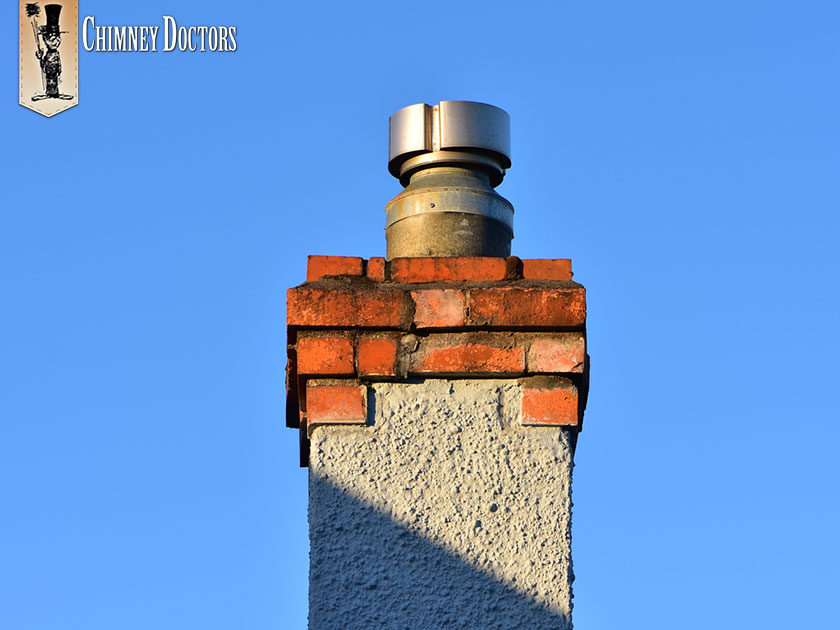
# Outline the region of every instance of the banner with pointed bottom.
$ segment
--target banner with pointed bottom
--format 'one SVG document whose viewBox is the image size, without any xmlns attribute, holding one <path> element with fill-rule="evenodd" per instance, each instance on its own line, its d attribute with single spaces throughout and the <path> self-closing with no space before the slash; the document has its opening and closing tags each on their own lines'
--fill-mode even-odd
<svg viewBox="0 0 840 630">
<path fill-rule="evenodd" d="M 78 0 L 50 0 L 49 4 L 19 0 L 19 104 L 46 117 L 52 117 L 78 104 L 79 95 L 78 66 Z"/>
</svg>

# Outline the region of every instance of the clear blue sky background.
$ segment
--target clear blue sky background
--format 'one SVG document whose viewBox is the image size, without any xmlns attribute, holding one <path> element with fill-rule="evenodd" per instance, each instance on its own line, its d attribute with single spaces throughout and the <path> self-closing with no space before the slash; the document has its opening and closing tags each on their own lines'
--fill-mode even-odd
<svg viewBox="0 0 840 630">
<path fill-rule="evenodd" d="M 235 54 L 80 54 L 81 105 L 50 120 L 17 106 L 16 4 L 3 8 L 0 46 L 2 150 L 0 236 L 0 627 L 12 630 L 255 630 L 305 627 L 307 592 L 306 472 L 297 466 L 297 434 L 284 428 L 285 289 L 303 281 L 307 254 L 384 255 L 384 204 L 401 189 L 386 170 L 388 116 L 404 105 L 448 99 L 478 100 L 504 107 L 512 116 L 513 166 L 499 191 L 516 206 L 514 253 L 522 257 L 571 257 L 577 279 L 588 287 L 592 390 L 576 463 L 574 497 L 575 622 L 578 629 L 837 628 L 836 596 L 840 575 L 838 483 L 838 238 L 840 234 L 840 6 L 835 2 L 693 2 L 245 3 L 179 0 L 132 2 L 81 0 L 80 17 L 93 14 L 99 24 L 158 24 L 170 14 L 182 25 L 237 25 L 239 49 Z M 53 174 L 55 161 L 70 156 L 70 168 Z"/>
</svg>

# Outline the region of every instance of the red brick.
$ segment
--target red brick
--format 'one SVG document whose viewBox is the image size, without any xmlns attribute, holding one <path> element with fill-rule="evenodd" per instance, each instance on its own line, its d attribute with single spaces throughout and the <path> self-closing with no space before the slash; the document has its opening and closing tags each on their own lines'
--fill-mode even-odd
<svg viewBox="0 0 840 630">
<path fill-rule="evenodd" d="M 332 336 L 330 337 L 299 337 L 297 344 L 297 365 L 298 373 L 302 375 L 322 375 L 351 376 L 355 374 L 354 357 L 354 350 L 352 340 L 346 336 Z"/>
<path fill-rule="evenodd" d="M 367 277 L 376 282 L 383 282 L 385 279 L 385 259 L 381 257 L 373 257 L 368 260 L 367 265 Z"/>
<path fill-rule="evenodd" d="M 439 374 L 466 375 L 507 374 L 512 375 L 525 373 L 525 355 L 523 347 L 499 347 L 482 343 L 437 342 L 432 340 L 422 340 L 417 351 L 411 355 L 411 363 L 410 372 L 416 374 Z"/>
<path fill-rule="evenodd" d="M 393 282 L 412 283 L 466 281 L 485 281 L 504 280 L 506 272 L 506 259 L 493 257 L 418 257 L 416 258 L 402 258 L 394 259 L 391 263 L 391 278 Z"/>
<path fill-rule="evenodd" d="M 584 372 L 585 352 L 585 338 L 580 333 L 571 333 L 563 335 L 555 335 L 538 337 L 531 342 L 528 354 L 528 371 L 532 373 L 580 373 Z"/>
<path fill-rule="evenodd" d="M 358 343 L 358 374 L 364 376 L 397 376 L 397 369 L 398 339 L 390 338 L 361 337 Z"/>
<path fill-rule="evenodd" d="M 366 397 L 366 387 L 355 384 L 351 385 L 316 385 L 308 384 L 306 391 L 306 417 L 309 425 L 332 423 L 364 424 L 367 420 Z"/>
<path fill-rule="evenodd" d="M 496 288 L 476 288 L 470 289 L 468 325 L 474 325 L 514 329 L 529 328 L 568 328 L 583 327 L 586 315 L 585 291 L 582 287 L 562 288 L 543 288 L 500 287 Z"/>
<path fill-rule="evenodd" d="M 529 425 L 579 426 L 579 412 L 578 391 L 572 383 L 567 384 L 541 387 L 524 386 L 521 411 L 522 424 Z"/>
<path fill-rule="evenodd" d="M 523 277 L 526 279 L 551 280 L 572 280 L 571 260 L 567 259 L 526 259 L 522 261 L 523 265 Z"/>
<path fill-rule="evenodd" d="M 359 257 L 327 256 L 313 256 L 308 256 L 307 275 L 307 281 L 316 281 L 321 279 L 325 276 L 363 276 L 363 259 Z"/>
<path fill-rule="evenodd" d="M 415 305 L 414 323 L 417 328 L 442 328 L 463 327 L 466 322 L 466 295 L 464 291 L 459 289 L 432 289 L 430 290 L 411 291 L 411 297 L 414 301 Z"/>
<path fill-rule="evenodd" d="M 413 306 L 408 294 L 398 289 L 360 288 L 320 289 L 303 286 L 289 289 L 287 293 L 287 322 L 289 326 L 312 327 L 356 327 L 401 329 L 410 326 Z"/>
</svg>

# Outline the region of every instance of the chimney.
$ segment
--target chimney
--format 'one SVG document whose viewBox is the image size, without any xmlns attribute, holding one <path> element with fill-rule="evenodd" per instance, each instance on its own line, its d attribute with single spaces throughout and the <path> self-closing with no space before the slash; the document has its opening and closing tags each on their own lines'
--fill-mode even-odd
<svg viewBox="0 0 840 630">
<path fill-rule="evenodd" d="M 571 263 L 565 259 L 520 259 L 510 255 L 513 206 L 494 191 L 510 166 L 509 117 L 503 110 L 480 103 L 445 100 L 434 107 L 417 103 L 391 116 L 389 170 L 406 188 L 386 206 L 387 258 L 309 256 L 306 282 L 288 291 L 287 425 L 300 430 L 301 465 L 309 467 L 310 583 L 309 630 L 437 628 L 572 628 L 571 490 L 573 456 L 588 391 L 584 288 L 572 280 Z"/>
</svg>

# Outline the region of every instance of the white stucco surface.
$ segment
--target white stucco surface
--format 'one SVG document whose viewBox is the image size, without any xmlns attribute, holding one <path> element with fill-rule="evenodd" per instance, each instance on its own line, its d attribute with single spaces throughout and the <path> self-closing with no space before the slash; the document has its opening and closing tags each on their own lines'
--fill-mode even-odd
<svg viewBox="0 0 840 630">
<path fill-rule="evenodd" d="M 431 380 L 420 383 L 377 383 L 371 389 L 368 426 L 326 426 L 316 428 L 311 437 L 310 468 L 310 629 L 496 629 L 571 628 L 571 482 L 573 465 L 569 432 L 555 427 L 523 427 L 519 424 L 520 388 L 516 380 Z"/>
</svg>

